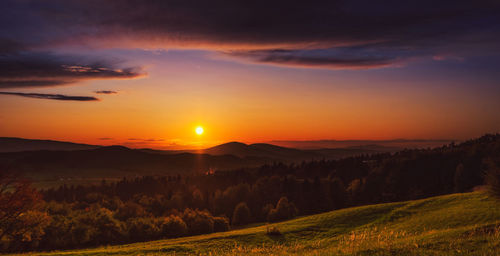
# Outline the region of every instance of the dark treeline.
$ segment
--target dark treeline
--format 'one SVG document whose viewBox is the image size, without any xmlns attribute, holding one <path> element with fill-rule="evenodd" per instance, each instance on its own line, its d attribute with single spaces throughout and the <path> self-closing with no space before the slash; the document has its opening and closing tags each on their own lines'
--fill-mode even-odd
<svg viewBox="0 0 500 256">
<path fill-rule="evenodd" d="M 485 183 L 486 172 L 500 166 L 500 134 L 488 135 L 456 145 L 452 144 L 437 148 L 405 150 L 395 153 L 374 154 L 329 161 L 315 161 L 289 165 L 278 163 L 257 168 L 218 172 L 207 175 L 125 178 L 118 182 L 106 182 L 93 186 L 62 186 L 58 188 L 40 191 L 44 201 L 36 211 L 45 214 L 47 220 L 37 226 L 40 230 L 29 233 L 29 239 L 4 239 L 4 250 L 36 249 L 41 250 L 71 248 L 107 244 L 123 243 L 223 231 L 235 226 L 256 222 L 272 222 L 288 219 L 298 215 L 307 215 L 350 206 L 415 199 L 457 192 L 467 192 Z"/>
</svg>

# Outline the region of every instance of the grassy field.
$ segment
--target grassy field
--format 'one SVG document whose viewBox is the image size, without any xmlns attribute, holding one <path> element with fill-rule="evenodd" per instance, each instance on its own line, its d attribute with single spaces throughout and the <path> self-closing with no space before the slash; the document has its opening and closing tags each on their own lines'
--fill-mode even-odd
<svg viewBox="0 0 500 256">
<path fill-rule="evenodd" d="M 62 251 L 43 253 L 33 253 L 33 255 L 200 255 L 500 255 L 500 203 L 494 201 L 480 192 L 456 194 L 406 202 L 382 204 L 351 208 L 299 218 L 271 225 L 262 225 L 220 233 L 181 238 L 80 250 Z M 267 227 L 277 227 L 282 235 L 266 235 Z"/>
</svg>

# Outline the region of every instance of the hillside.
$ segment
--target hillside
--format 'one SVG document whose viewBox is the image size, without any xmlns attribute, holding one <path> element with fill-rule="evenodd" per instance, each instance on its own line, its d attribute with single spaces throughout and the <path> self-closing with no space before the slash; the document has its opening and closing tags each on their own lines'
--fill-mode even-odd
<svg viewBox="0 0 500 256">
<path fill-rule="evenodd" d="M 25 151 L 48 150 L 66 151 L 75 150 L 85 150 L 98 148 L 99 146 L 94 145 L 82 144 L 67 142 L 48 140 L 27 139 L 19 138 L 4 137 L 0 137 L 0 152 L 18 152 Z"/>
<path fill-rule="evenodd" d="M 275 140 L 268 142 L 274 145 L 302 149 L 311 149 L 334 148 L 354 148 L 371 147 L 375 146 L 377 148 L 389 148 L 393 150 L 401 150 L 405 148 L 428 148 L 439 147 L 451 143 L 456 140 L 444 139 L 395 139 L 393 140 L 305 140 L 301 141 L 287 140 Z"/>
<path fill-rule="evenodd" d="M 159 175 L 168 175 L 204 173 L 210 170 L 226 170 L 244 168 L 251 168 L 276 162 L 293 163 L 315 160 L 328 159 L 338 159 L 345 157 L 370 153 L 383 152 L 377 150 L 358 148 L 349 148 L 310 150 L 303 150 L 281 147 L 269 144 L 254 144 L 248 145 L 237 142 L 231 142 L 203 150 L 169 151 L 146 149 L 132 149 L 121 146 L 96 146 L 54 141 L 31 140 L 12 138 L 0 138 L 0 168 L 14 171 L 34 181 L 38 187 L 43 180 L 43 187 L 49 187 L 60 184 L 62 182 L 69 184 L 84 184 L 98 182 L 103 178 L 115 179 L 130 176 Z"/>
<path fill-rule="evenodd" d="M 285 147 L 264 143 L 246 144 L 239 142 L 230 142 L 209 148 L 201 151 L 204 153 L 212 155 L 234 155 L 240 157 L 267 157 L 282 162 L 295 162 L 328 159 L 339 159 L 344 157 L 383 152 L 390 152 L 395 151 L 398 149 L 374 145 L 354 147 L 331 148 L 309 149 L 300 149 Z"/>
<path fill-rule="evenodd" d="M 34 254 L 39 255 L 192 255 L 356 255 L 498 255 L 500 251 L 500 204 L 479 192 L 448 195 L 413 201 L 372 205 L 345 209 L 309 216 L 271 225 L 278 228 L 283 235 L 266 236 L 266 225 L 262 225 L 220 233 L 126 245 L 102 247 L 93 249 L 77 250 Z"/>
<path fill-rule="evenodd" d="M 212 155 L 224 155 L 228 154 L 237 156 L 242 157 L 248 156 L 261 157 L 268 157 L 278 159 L 288 160 L 300 158 L 301 159 L 311 159 L 324 157 L 322 155 L 314 152 L 305 151 L 296 149 L 277 146 L 274 145 L 261 143 L 257 144 L 252 144 L 248 145 L 243 143 L 237 142 L 231 142 L 223 144 L 203 150 L 203 152 Z"/>
<path fill-rule="evenodd" d="M 33 151 L 0 153 L 0 165 L 20 173 L 36 182 L 40 180 L 79 178 L 103 178 L 120 177 L 134 175 L 169 175 L 182 173 L 186 174 L 193 173 L 203 173 L 211 168 L 218 169 L 228 169 L 258 166 L 272 161 L 267 158 L 254 158 L 250 157 L 242 158 L 231 155 L 212 156 L 205 154 L 180 153 L 172 154 L 155 154 L 119 146 L 110 146 L 86 150 L 60 151 L 51 151 L 47 150 Z"/>
</svg>

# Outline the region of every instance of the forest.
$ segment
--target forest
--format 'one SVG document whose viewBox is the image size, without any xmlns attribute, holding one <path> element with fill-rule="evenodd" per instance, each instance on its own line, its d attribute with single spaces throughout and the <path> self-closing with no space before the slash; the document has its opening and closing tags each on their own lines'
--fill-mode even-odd
<svg viewBox="0 0 500 256">
<path fill-rule="evenodd" d="M 167 176 L 148 176 L 123 179 L 117 182 L 103 180 L 100 185 L 84 186 L 66 186 L 42 190 L 34 189 L 27 180 L 17 176 L 14 170 L 3 170 L 0 175 L 0 247 L 2 252 L 17 251 L 31 251 L 76 248 L 103 245 L 119 244 L 224 231 L 254 223 L 275 222 L 301 215 L 308 215 L 352 206 L 417 199 L 446 194 L 471 191 L 485 187 L 495 194 L 500 194 L 500 134 L 491 134 L 457 144 L 452 143 L 438 148 L 418 149 L 409 149 L 397 152 L 355 156 L 337 160 L 308 161 L 297 164 L 276 163 L 255 168 L 248 168 L 199 174 Z"/>
</svg>

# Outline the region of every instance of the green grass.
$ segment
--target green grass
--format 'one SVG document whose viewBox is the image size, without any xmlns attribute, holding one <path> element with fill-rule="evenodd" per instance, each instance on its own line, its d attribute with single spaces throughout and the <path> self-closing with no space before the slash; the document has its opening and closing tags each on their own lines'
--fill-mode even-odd
<svg viewBox="0 0 500 256">
<path fill-rule="evenodd" d="M 270 236 L 266 234 L 266 225 L 257 226 L 220 233 L 172 239 L 80 250 L 62 251 L 43 253 L 33 253 L 33 255 L 200 255 L 500 255 L 500 204 L 480 192 L 435 197 L 421 200 L 365 206 L 345 209 L 300 218 L 271 225 L 281 230 L 282 236 Z"/>
</svg>

